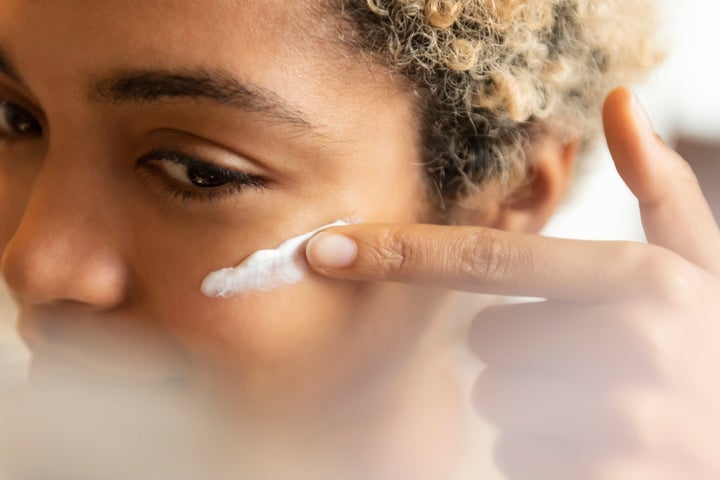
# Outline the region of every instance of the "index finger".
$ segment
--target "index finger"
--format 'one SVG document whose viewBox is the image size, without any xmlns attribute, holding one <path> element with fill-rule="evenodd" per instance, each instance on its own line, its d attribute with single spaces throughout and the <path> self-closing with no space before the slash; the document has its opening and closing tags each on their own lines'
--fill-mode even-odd
<svg viewBox="0 0 720 480">
<path fill-rule="evenodd" d="M 418 225 L 361 224 L 329 229 L 317 234 L 307 243 L 306 256 L 309 264 L 317 273 L 339 279 L 433 284 L 461 290 L 504 295 L 542 297 L 568 301 L 589 301 L 612 298 L 621 299 L 671 290 L 683 274 L 695 272 L 692 266 L 678 255 L 659 247 L 630 242 L 609 242 L 560 239 L 528 234 L 521 234 L 481 227 Z"/>
</svg>

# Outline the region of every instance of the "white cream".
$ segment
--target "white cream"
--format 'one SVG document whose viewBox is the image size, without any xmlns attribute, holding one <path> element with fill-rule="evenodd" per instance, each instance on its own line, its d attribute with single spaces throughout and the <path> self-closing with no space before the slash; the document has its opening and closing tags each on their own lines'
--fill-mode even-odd
<svg viewBox="0 0 720 480">
<path fill-rule="evenodd" d="M 307 264 L 301 250 L 312 236 L 323 229 L 335 226 L 348 225 L 346 221 L 340 220 L 320 227 L 309 232 L 292 238 L 280 244 L 277 248 L 256 251 L 235 267 L 222 269 L 211 273 L 202 281 L 201 292 L 208 297 L 227 297 L 248 291 L 267 291 L 283 285 L 297 283 L 303 279 L 308 270 Z"/>
</svg>

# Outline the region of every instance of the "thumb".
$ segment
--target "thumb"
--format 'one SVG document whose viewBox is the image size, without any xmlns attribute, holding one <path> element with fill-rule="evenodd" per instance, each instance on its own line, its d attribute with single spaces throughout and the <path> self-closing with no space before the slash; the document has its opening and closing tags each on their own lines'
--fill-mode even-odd
<svg viewBox="0 0 720 480">
<path fill-rule="evenodd" d="M 619 173 L 638 200 L 645 233 L 649 242 L 674 251 L 693 263 L 716 273 L 720 272 L 720 235 L 712 213 L 691 168 L 680 156 L 664 143 L 654 130 L 647 115 L 636 96 L 624 87 L 610 93 L 605 103 L 603 118 L 608 145 Z"/>
</svg>

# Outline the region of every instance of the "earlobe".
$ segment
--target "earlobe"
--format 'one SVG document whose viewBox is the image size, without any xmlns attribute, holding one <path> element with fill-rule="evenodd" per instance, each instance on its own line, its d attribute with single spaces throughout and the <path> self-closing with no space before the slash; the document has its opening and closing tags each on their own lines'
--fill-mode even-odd
<svg viewBox="0 0 720 480">
<path fill-rule="evenodd" d="M 579 141 L 562 142 L 557 138 L 546 138 L 534 145 L 528 153 L 531 157 L 531 165 L 527 177 L 500 205 L 497 217 L 492 227 L 509 231 L 531 233 L 538 233 L 556 210 L 566 194 L 574 171 L 575 160 L 579 147 Z"/>
<path fill-rule="evenodd" d="M 563 142 L 550 136 L 536 142 L 527 153 L 531 160 L 527 174 L 509 193 L 496 184 L 487 185 L 471 195 L 456 210 L 456 223 L 489 227 L 514 232 L 535 233 L 539 232 L 557 208 L 565 195 L 573 175 L 575 159 L 579 146 L 579 141 Z"/>
</svg>

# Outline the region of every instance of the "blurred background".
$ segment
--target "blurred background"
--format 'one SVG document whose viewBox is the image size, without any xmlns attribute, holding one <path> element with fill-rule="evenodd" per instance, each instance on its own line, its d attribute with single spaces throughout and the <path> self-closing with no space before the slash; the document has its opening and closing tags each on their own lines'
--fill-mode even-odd
<svg viewBox="0 0 720 480">
<path fill-rule="evenodd" d="M 27 363 L 28 356 L 26 351 L 18 340 L 15 330 L 15 312 L 9 297 L 2 283 L 0 283 L 0 387 L 16 384 L 23 381 L 25 374 L 25 367 Z"/>
<path fill-rule="evenodd" d="M 634 88 L 647 110 L 658 133 L 691 163 L 718 218 L 720 202 L 720 174 L 714 165 L 714 159 L 720 156 L 720 70 L 720 32 L 714 20 L 720 15 L 720 3 L 712 0 L 688 0 L 681 2 L 670 0 L 658 0 L 663 12 L 664 28 L 660 35 L 667 46 L 668 56 L 664 64 L 642 85 Z M 643 240 L 643 236 L 635 201 L 617 175 L 607 150 L 602 146 L 590 161 L 589 169 L 576 185 L 568 201 L 546 230 L 547 234 L 574 238 Z"/>
<path fill-rule="evenodd" d="M 667 62 L 637 92 L 647 109 L 659 133 L 686 157 L 697 172 L 707 196 L 716 209 L 720 204 L 720 173 L 715 166 L 715 158 L 720 158 L 720 95 L 717 91 L 720 81 L 720 30 L 716 25 L 716 19 L 720 17 L 720 3 L 712 0 L 659 0 L 664 9 L 665 25 L 663 36 L 669 48 Z M 602 146 L 591 159 L 565 205 L 546 230 L 548 235 L 593 239 L 622 239 L 639 240 L 643 239 L 635 201 L 617 176 L 606 149 Z M 6 293 L 0 283 L 0 384 L 22 381 L 27 356 L 14 331 L 15 314 Z"/>
</svg>

